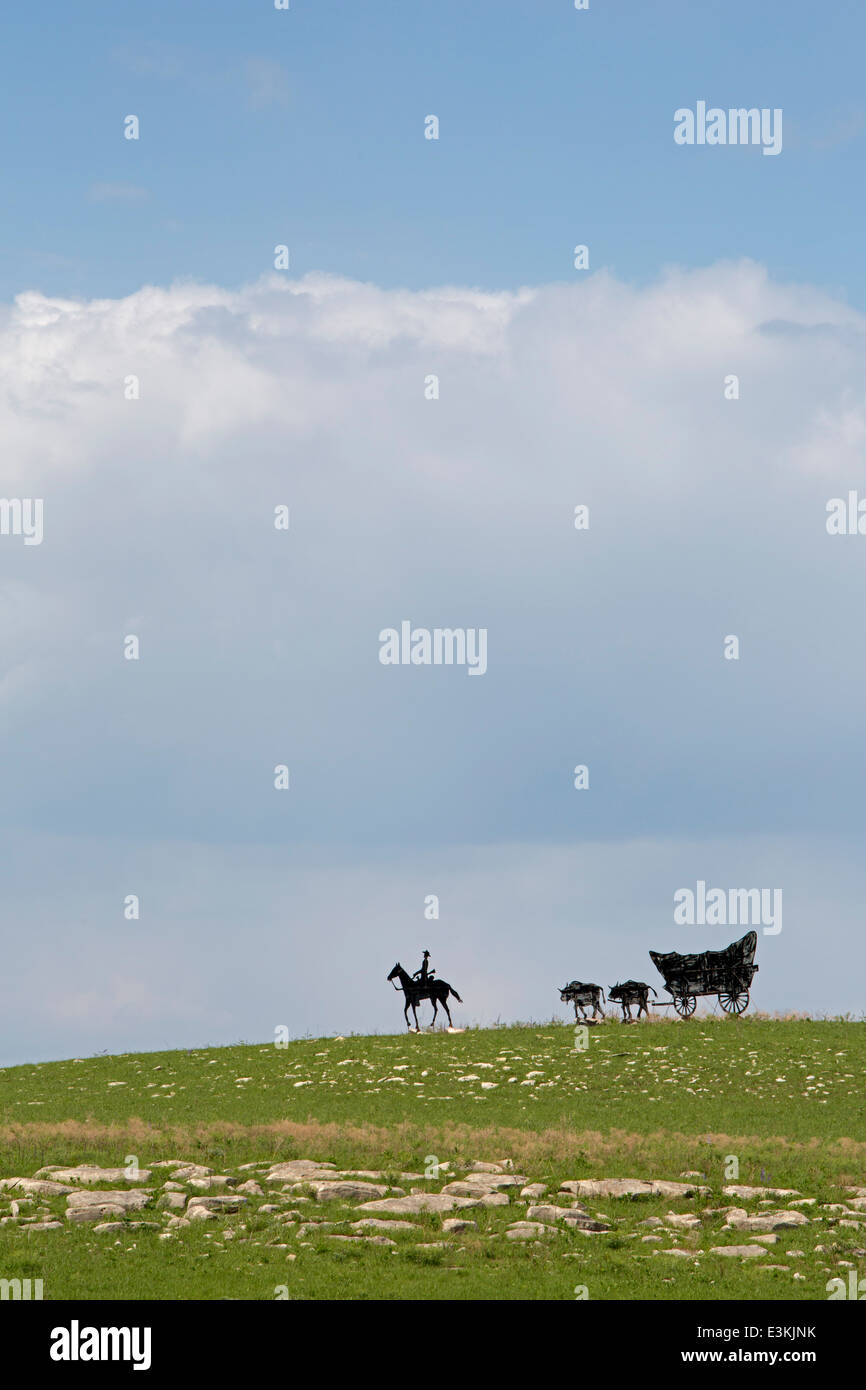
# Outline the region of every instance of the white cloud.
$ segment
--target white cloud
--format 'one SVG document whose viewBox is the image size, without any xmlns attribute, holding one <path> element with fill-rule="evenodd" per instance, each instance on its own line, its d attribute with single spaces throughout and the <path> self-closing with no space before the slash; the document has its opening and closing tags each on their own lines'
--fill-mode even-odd
<svg viewBox="0 0 866 1390">
<path fill-rule="evenodd" d="M 808 286 L 780 286 L 749 262 L 669 274 L 642 290 L 600 274 L 572 284 L 498 293 L 456 288 L 410 293 L 316 275 L 295 282 L 276 276 L 238 290 L 188 283 L 146 288 L 121 301 L 50 299 L 31 291 L 0 312 L 0 402 L 5 496 L 44 497 L 44 544 L 3 536 L 0 709 L 8 736 L 0 820 L 38 844 L 73 827 L 103 843 L 105 877 L 123 847 L 190 839 L 217 848 L 291 845 L 301 861 L 369 863 L 368 893 L 422 850 L 445 858 L 455 847 L 654 841 L 678 845 L 795 835 L 814 871 L 809 900 L 822 902 L 823 837 L 862 832 L 863 538 L 828 538 L 824 502 L 859 485 L 866 437 L 866 322 L 855 310 Z M 488 674 L 470 682 L 462 671 L 380 667 L 377 632 L 406 618 L 422 626 L 488 627 Z M 498 930 L 494 912 L 480 914 L 474 940 L 478 980 Z M 214 960 L 231 947 L 238 923 L 216 909 Z M 525 858 L 527 902 L 545 900 L 538 860 Z M 275 763 L 292 765 L 292 790 L 283 801 L 270 786 Z M 846 911 L 834 926 L 858 960 L 863 948 Z M 591 765 L 591 792 L 574 792 L 569 771 L 579 761 Z M 141 635 L 141 662 L 122 661 L 122 638 Z M 740 634 L 742 661 L 723 661 L 722 639 Z M 273 507 L 290 504 L 291 532 L 273 531 Z M 590 505 L 591 530 L 574 532 L 573 507 Z M 323 944 L 330 928 L 320 903 L 310 917 Z M 724 377 L 739 375 L 740 400 L 723 399 Z M 525 946 L 512 922 L 508 972 Z M 124 400 L 124 378 L 139 377 L 141 400 Z M 439 376 L 440 400 L 424 400 L 424 379 Z M 255 981 L 228 1009 L 253 1007 Z M 706 877 L 696 851 L 683 881 Z M 518 984 L 513 1013 L 536 1007 Z M 543 944 L 547 927 L 539 907 L 532 945 Z M 809 979 L 806 954 L 789 977 Z"/>
</svg>

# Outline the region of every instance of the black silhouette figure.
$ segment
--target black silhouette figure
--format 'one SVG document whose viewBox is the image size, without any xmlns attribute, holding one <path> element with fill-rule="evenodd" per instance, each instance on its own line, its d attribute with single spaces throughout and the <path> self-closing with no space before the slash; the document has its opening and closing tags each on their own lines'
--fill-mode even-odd
<svg viewBox="0 0 866 1390">
<path fill-rule="evenodd" d="M 585 1006 L 592 1005 L 592 1019 L 598 1014 L 604 1019 L 604 1013 L 601 1007 L 601 1001 L 605 1001 L 602 987 L 594 983 L 585 983 L 574 979 L 561 989 L 561 1001 L 574 1003 L 575 1018 L 586 1021 Z"/>
<path fill-rule="evenodd" d="M 666 990 L 673 998 L 659 1002 L 659 1006 L 672 1006 L 682 1018 L 690 1017 L 695 1011 L 697 997 L 716 994 L 723 1011 L 730 1014 L 740 1014 L 748 1007 L 754 975 L 760 969 L 754 962 L 758 933 L 751 931 L 723 950 L 688 954 L 649 952 L 651 959 L 663 977 Z"/>
<path fill-rule="evenodd" d="M 426 949 L 423 953 L 423 958 L 420 970 L 414 973 L 413 979 L 420 982 L 424 987 L 435 975 L 435 971 L 430 971 L 428 963 L 430 958 L 430 952 Z"/>
<path fill-rule="evenodd" d="M 648 1001 L 648 994 L 650 990 L 657 997 L 655 989 L 647 984 L 633 980 L 629 980 L 608 988 L 608 999 L 621 1003 L 624 1022 L 630 1022 L 640 1018 L 641 1012 L 649 1016 Z M 638 1007 L 636 1019 L 632 1019 L 631 1008 L 635 1003 Z"/>
<path fill-rule="evenodd" d="M 425 980 L 415 979 L 406 972 L 398 961 L 386 979 L 391 982 L 399 978 L 400 984 L 393 987 L 404 990 L 405 998 L 404 1015 L 408 1029 L 412 1031 L 408 1018 L 408 1011 L 411 1006 L 415 1022 L 415 1032 L 420 1032 L 417 1016 L 417 1005 L 424 999 L 429 999 L 435 1008 L 431 1025 L 435 1024 L 439 1003 L 445 1009 L 449 1022 L 449 1027 L 454 1027 L 447 1001 L 449 994 L 454 996 L 459 1003 L 463 1002 L 456 990 L 446 981 L 432 978 L 428 973 Z M 419 973 L 419 977 L 425 969 L 429 952 L 424 951 L 425 960 Z"/>
</svg>

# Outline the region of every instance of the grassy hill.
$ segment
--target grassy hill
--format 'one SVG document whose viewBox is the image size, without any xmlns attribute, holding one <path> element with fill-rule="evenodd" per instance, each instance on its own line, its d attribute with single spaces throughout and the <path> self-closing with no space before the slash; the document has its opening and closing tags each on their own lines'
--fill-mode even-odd
<svg viewBox="0 0 866 1390">
<path fill-rule="evenodd" d="M 148 1179 L 83 1184 L 89 1190 L 132 1188 L 146 1193 L 144 1210 L 77 1225 L 67 1217 L 68 1194 L 0 1190 L 0 1278 L 42 1277 L 45 1298 L 573 1298 L 577 1287 L 593 1298 L 827 1298 L 826 1281 L 854 1267 L 866 1274 L 866 1201 L 845 1189 L 866 1185 L 866 1028 L 863 1023 L 745 1018 L 602 1025 L 589 1031 L 586 1050 L 576 1050 L 574 1028 L 557 1023 L 450 1033 L 341 1038 L 72 1060 L 0 1070 L 0 1178 L 31 1178 L 42 1168 L 89 1164 L 150 1170 Z M 547 1189 L 544 1197 L 520 1197 L 523 1182 L 501 1189 L 495 1201 L 447 1212 L 414 1212 L 404 1228 L 361 1228 L 363 1195 L 317 1201 L 315 1188 L 267 1179 L 272 1165 L 300 1157 L 383 1174 L 376 1187 L 435 1193 L 480 1160 Z M 709 1190 L 692 1195 L 578 1198 L 587 1221 L 581 1230 L 549 1212 L 531 1228 L 518 1227 L 535 1203 L 569 1210 L 575 1193 L 559 1193 L 562 1181 L 621 1178 L 688 1181 Z M 252 1181 L 238 1211 L 188 1222 L 182 1206 L 206 1192 L 181 1177 L 171 1210 L 162 1186 L 182 1160 L 225 1177 L 224 1194 Z M 790 1207 L 797 1197 L 725 1195 L 721 1189 L 732 1183 L 796 1191 L 813 1204 Z M 785 1209 L 800 1223 L 754 1234 L 756 1216 Z M 711 1249 L 756 1242 L 765 1254 L 726 1258 Z M 732 1207 L 743 1212 L 753 1232 L 727 1223 Z M 448 1218 L 475 1222 L 458 1233 L 442 1229 Z"/>
</svg>

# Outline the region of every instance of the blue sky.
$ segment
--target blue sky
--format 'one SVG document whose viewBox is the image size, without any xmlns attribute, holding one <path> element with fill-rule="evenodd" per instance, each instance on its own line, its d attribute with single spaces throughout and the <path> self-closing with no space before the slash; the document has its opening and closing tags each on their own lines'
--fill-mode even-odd
<svg viewBox="0 0 866 1390">
<path fill-rule="evenodd" d="M 593 0 L 589 12 L 575 12 L 570 0 L 376 0 L 294 1 L 289 12 L 274 12 L 269 0 L 155 0 L 131 6 L 96 0 L 79 7 L 51 0 L 37 6 L 14 6 L 3 22 L 0 296 L 35 286 L 50 294 L 118 295 L 183 275 L 236 286 L 269 268 L 274 243 L 290 245 L 293 271 L 325 270 L 388 286 L 471 285 L 508 288 L 572 278 L 571 247 L 588 243 L 592 264 L 641 283 L 670 263 L 692 266 L 748 255 L 785 277 L 834 287 L 863 308 L 866 296 L 861 227 L 866 105 L 861 91 L 866 12 L 860 3 L 642 0 Z M 672 143 L 673 111 L 700 99 L 723 105 L 783 108 L 784 156 L 769 160 L 753 149 L 681 149 Z M 130 112 L 141 116 L 141 141 L 122 139 L 122 119 Z M 424 115 L 440 117 L 440 141 L 422 139 Z"/>
<path fill-rule="evenodd" d="M 384 978 L 396 958 L 416 965 L 425 946 L 467 1002 L 461 1022 L 550 1017 L 564 979 L 655 978 L 646 951 L 724 947 L 741 929 L 673 925 L 674 893 L 697 883 L 784 893 L 784 931 L 760 940 L 756 1003 L 765 1009 L 861 1012 L 864 973 L 864 537 L 827 534 L 827 501 L 866 488 L 866 278 L 862 257 L 865 11 L 860 5 L 625 3 L 345 3 L 97 3 L 19 7 L 6 19 L 0 87 L 0 431 L 4 440 L 3 498 L 44 498 L 44 542 L 0 534 L 0 831 L 6 851 L 1 907 L 11 968 L 0 986 L 0 1062 L 292 1034 L 392 1030 L 402 1018 Z M 402 623 L 488 630 L 488 672 L 381 665 L 378 633 Z M 783 150 L 675 145 L 673 112 L 697 104 L 783 109 Z M 572 267 L 574 244 L 590 246 L 589 274 Z M 274 530 L 275 505 L 291 507 L 290 531 Z M 574 505 L 590 506 L 590 530 L 574 530 Z M 274 271 L 278 243 L 291 247 L 290 272 Z M 290 792 L 274 790 L 276 765 L 291 767 Z M 128 633 L 140 637 L 140 661 L 122 657 Z M 122 138 L 128 114 L 140 117 L 141 140 Z M 140 920 L 123 918 L 126 895 L 140 896 Z M 590 767 L 590 789 L 574 789 L 575 765 Z M 724 660 L 723 640 L 734 633 L 742 659 Z M 424 918 L 427 895 L 441 896 L 441 918 Z M 423 137 L 428 114 L 440 118 L 440 140 Z"/>
</svg>

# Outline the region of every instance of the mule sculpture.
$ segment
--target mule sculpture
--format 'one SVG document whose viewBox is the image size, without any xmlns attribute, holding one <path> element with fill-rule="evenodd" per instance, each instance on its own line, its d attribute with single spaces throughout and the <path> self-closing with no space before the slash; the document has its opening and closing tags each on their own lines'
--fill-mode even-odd
<svg viewBox="0 0 866 1390">
<path fill-rule="evenodd" d="M 429 979 L 424 983 L 414 979 L 406 972 L 398 961 L 386 979 L 393 983 L 396 977 L 401 982 L 393 987 L 403 990 L 405 997 L 404 1015 L 409 1031 L 412 1031 L 407 1014 L 411 1006 L 415 1022 L 414 1032 L 420 1032 L 417 1016 L 417 1005 L 424 999 L 428 999 L 433 1003 L 434 1011 L 431 1027 L 435 1024 L 439 1003 L 445 1009 L 449 1022 L 449 1028 L 454 1027 L 447 1001 L 449 994 L 454 996 L 459 1003 L 463 1002 L 456 990 L 446 981 L 439 979 Z"/>
<path fill-rule="evenodd" d="M 561 1000 L 573 1003 L 576 1019 L 586 1019 L 585 1006 L 592 1005 L 592 1018 L 598 1014 L 604 1019 L 604 1013 L 600 1005 L 600 1000 L 606 1002 L 602 987 L 593 983 L 584 983 L 574 979 L 561 989 Z"/>
<path fill-rule="evenodd" d="M 640 1016 L 642 1012 L 649 1016 L 648 1002 L 648 994 L 650 989 L 657 998 L 654 988 L 643 982 L 629 980 L 609 988 L 607 999 L 621 1003 L 624 1022 L 636 1021 Z M 638 1007 L 636 1019 L 632 1019 L 631 1008 L 636 1003 Z"/>
</svg>

